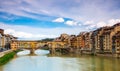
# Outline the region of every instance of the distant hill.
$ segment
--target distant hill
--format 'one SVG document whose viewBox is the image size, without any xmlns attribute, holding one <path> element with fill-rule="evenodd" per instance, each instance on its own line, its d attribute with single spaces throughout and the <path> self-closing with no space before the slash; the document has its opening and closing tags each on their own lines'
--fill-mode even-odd
<svg viewBox="0 0 120 71">
<path fill-rule="evenodd" d="M 53 38 L 44 38 L 46 39 L 37 40 L 40 41 L 53 41 L 55 39 Z"/>
</svg>

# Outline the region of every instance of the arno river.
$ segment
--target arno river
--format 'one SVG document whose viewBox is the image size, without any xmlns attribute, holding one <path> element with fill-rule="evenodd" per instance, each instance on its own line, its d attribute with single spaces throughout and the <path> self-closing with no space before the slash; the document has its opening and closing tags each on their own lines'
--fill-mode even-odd
<svg viewBox="0 0 120 71">
<path fill-rule="evenodd" d="M 37 50 L 35 53 L 38 55 L 25 55 L 29 53 L 29 51 L 24 51 L 20 52 L 11 60 L 6 64 L 2 66 L 0 66 L 0 71 L 120 71 L 120 59 L 105 57 L 92 56 L 88 56 L 72 55 L 56 55 L 58 56 L 54 55 L 50 55 L 48 51 L 42 50 Z"/>
</svg>

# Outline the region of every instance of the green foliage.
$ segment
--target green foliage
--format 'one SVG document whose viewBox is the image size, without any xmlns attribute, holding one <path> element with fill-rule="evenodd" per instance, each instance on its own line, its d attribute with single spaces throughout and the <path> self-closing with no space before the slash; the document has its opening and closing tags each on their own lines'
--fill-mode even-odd
<svg viewBox="0 0 120 71">
<path fill-rule="evenodd" d="M 19 50 L 15 51 L 14 51 L 7 54 L 2 57 L 0 57 L 0 65 L 2 65 L 6 63 L 11 59 L 12 59 L 17 52 L 19 52 Z"/>
<path fill-rule="evenodd" d="M 44 39 L 40 40 L 42 41 L 53 41 L 55 39 L 51 38 L 46 38 Z"/>
</svg>

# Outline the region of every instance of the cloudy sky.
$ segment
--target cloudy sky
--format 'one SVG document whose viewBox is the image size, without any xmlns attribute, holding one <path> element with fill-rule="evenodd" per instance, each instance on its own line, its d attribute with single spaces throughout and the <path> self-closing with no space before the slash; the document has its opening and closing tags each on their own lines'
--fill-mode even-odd
<svg viewBox="0 0 120 71">
<path fill-rule="evenodd" d="M 63 33 L 72 34 L 76 34 L 76 35 L 83 31 L 91 31 L 97 28 L 104 26 L 109 26 L 113 25 L 118 22 L 120 22 L 120 0 L 0 0 L 0 28 L 5 30 L 5 34 L 11 34 L 17 37 L 19 37 L 19 39 L 25 39 L 34 40 L 46 38 L 53 38 L 58 36 Z"/>
</svg>

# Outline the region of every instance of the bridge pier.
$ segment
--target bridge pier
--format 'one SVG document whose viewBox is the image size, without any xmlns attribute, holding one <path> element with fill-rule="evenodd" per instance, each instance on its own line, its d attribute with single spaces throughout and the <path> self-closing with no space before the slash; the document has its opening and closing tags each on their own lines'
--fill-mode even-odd
<svg viewBox="0 0 120 71">
<path fill-rule="evenodd" d="M 36 50 L 32 49 L 30 50 L 30 54 L 34 54 L 34 51 Z"/>
<path fill-rule="evenodd" d="M 55 54 L 56 50 L 55 52 L 55 48 L 49 48 L 51 54 Z"/>
</svg>

